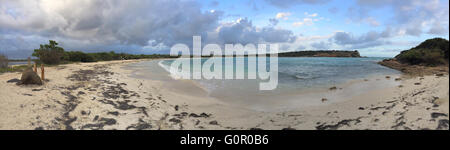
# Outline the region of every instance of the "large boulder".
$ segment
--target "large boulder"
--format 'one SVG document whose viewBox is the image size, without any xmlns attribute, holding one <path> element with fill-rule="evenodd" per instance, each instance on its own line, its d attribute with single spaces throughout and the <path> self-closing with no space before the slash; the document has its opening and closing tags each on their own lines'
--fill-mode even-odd
<svg viewBox="0 0 450 150">
<path fill-rule="evenodd" d="M 20 84 L 29 85 L 29 84 L 42 85 L 43 83 L 42 81 L 36 72 L 35 72 L 30 68 L 26 69 L 22 74 L 21 80 Z"/>
</svg>

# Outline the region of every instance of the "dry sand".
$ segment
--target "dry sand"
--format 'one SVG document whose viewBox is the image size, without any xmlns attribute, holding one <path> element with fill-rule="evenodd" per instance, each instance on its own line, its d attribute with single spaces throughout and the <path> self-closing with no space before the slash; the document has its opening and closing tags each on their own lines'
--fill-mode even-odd
<svg viewBox="0 0 450 150">
<path fill-rule="evenodd" d="M 42 86 L 19 86 L 9 81 L 16 78 L 20 78 L 20 73 L 8 73 L 0 74 L 0 129 L 27 129 L 62 130 L 69 129 L 84 130 L 101 129 L 108 130 L 113 129 L 128 130 L 209 129 L 304 129 L 311 130 L 358 129 L 387 130 L 396 129 L 400 130 L 407 129 L 419 130 L 424 129 L 439 129 L 448 130 L 449 94 L 449 74 L 443 76 L 405 77 L 398 81 L 403 86 L 386 88 L 362 93 L 342 101 L 334 102 L 332 97 L 322 105 L 300 108 L 288 111 L 270 112 L 257 111 L 236 106 L 210 97 L 200 88 L 188 81 L 181 81 L 175 85 L 169 85 L 165 82 L 160 80 L 148 80 L 130 77 L 133 71 L 122 67 L 128 64 L 138 62 L 143 60 L 133 60 L 131 61 L 119 61 L 70 64 L 46 68 L 46 78 L 51 80 Z M 174 90 L 174 86 L 186 90 L 180 91 Z M 395 80 L 391 78 L 382 80 Z M 359 84 L 371 84 L 363 82 Z"/>
</svg>

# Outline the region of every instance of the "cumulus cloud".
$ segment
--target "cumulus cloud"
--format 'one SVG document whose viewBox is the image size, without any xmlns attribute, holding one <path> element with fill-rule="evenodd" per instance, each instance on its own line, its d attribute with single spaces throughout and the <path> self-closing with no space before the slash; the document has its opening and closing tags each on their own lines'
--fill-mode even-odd
<svg viewBox="0 0 450 150">
<path fill-rule="evenodd" d="M 449 1 L 431 0 L 427 1 L 419 0 L 397 1 L 399 0 L 357 0 L 357 8 L 353 7 L 348 9 L 348 15 L 351 20 L 358 22 L 363 21 L 372 25 L 378 25 L 371 19 L 370 12 L 375 11 L 381 9 L 389 9 L 393 11 L 392 17 L 393 17 L 389 23 L 390 25 L 395 26 L 396 30 L 402 30 L 406 35 L 419 36 L 425 33 L 438 35 L 442 35 L 448 33 L 448 28 L 441 28 L 449 26 Z"/>
<path fill-rule="evenodd" d="M 332 45 L 332 43 L 323 41 L 319 42 L 313 43 L 310 45 L 317 50 L 326 50 L 330 49 L 330 48 Z"/>
<path fill-rule="evenodd" d="M 385 31 L 381 32 L 371 31 L 359 36 L 355 36 L 351 33 L 345 32 L 336 32 L 334 36 L 330 38 L 330 40 L 339 45 L 344 46 L 351 47 L 349 48 L 356 49 L 365 48 L 378 46 L 382 45 L 387 44 L 390 42 L 384 39 L 388 38 L 393 35 L 392 33 L 392 29 L 388 27 Z"/>
<path fill-rule="evenodd" d="M 314 24 L 314 20 L 310 18 L 304 18 L 303 20 L 298 22 L 294 22 L 293 25 L 295 27 L 299 27 L 305 25 L 310 26 L 308 25 L 312 25 Z M 318 21 L 317 19 L 316 21 Z"/>
<path fill-rule="evenodd" d="M 239 43 L 243 44 L 252 43 L 259 43 L 263 42 L 274 43 L 291 42 L 295 41 L 296 37 L 292 31 L 283 29 L 277 29 L 272 26 L 262 27 L 264 28 L 258 28 L 253 25 L 251 21 L 246 18 L 241 18 L 236 21 L 229 23 L 225 23 L 218 27 L 218 37 L 217 41 L 228 44 L 229 43 Z"/>
<path fill-rule="evenodd" d="M 185 42 L 186 37 L 192 37 L 192 35 L 206 35 L 205 31 L 213 30 L 217 25 L 221 12 L 201 12 L 199 4 L 194 2 L 173 0 L 161 1 L 123 1 L 119 0 L 97 1 L 62 0 L 58 1 L 46 0 L 39 1 L 21 0 L 18 1 L 6 1 L 2 2 L 1 12 L 12 10 L 17 13 L 9 14 L 2 13 L 0 19 L 0 26 L 4 29 L 13 29 L 22 32 L 27 32 L 36 34 L 78 39 L 89 39 L 93 41 L 107 43 L 118 42 L 125 44 L 147 45 L 149 40 L 153 40 L 157 43 L 162 43 L 169 45 L 178 42 Z"/>
<path fill-rule="evenodd" d="M 192 36 L 202 36 L 203 41 L 218 42 L 289 42 L 294 41 L 295 37 L 291 30 L 275 29 L 276 21 L 272 20 L 272 26 L 257 28 L 247 18 L 236 22 L 219 22 L 225 12 L 219 11 L 202 11 L 200 3 L 194 1 L 174 0 L 135 0 L 131 1 L 115 0 L 94 1 L 90 0 L 14 0 L 0 0 L 0 32 L 3 36 L 1 51 L 12 51 L 27 50 L 29 55 L 32 50 L 49 39 L 56 40 L 67 49 L 91 51 L 99 50 L 125 50 L 129 52 L 144 50 L 148 51 L 166 49 L 177 43 L 192 44 Z M 17 39 L 14 37 L 27 37 L 30 39 L 19 41 L 15 44 L 7 41 Z M 215 1 L 211 5 L 219 5 Z"/>
<path fill-rule="evenodd" d="M 278 19 L 282 19 L 287 20 L 290 15 L 291 17 L 291 13 L 287 12 L 279 12 L 281 13 L 277 13 L 275 18 Z"/>
</svg>

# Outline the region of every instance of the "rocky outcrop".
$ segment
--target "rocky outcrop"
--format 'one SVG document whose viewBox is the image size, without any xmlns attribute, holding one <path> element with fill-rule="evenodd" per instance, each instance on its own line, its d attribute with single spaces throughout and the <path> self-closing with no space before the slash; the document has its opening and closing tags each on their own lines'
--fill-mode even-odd
<svg viewBox="0 0 450 150">
<path fill-rule="evenodd" d="M 30 68 L 26 69 L 22 74 L 21 81 L 20 80 L 19 84 L 28 85 L 32 84 L 37 85 L 42 85 L 43 83 L 42 81 L 36 72 L 35 72 Z"/>
</svg>

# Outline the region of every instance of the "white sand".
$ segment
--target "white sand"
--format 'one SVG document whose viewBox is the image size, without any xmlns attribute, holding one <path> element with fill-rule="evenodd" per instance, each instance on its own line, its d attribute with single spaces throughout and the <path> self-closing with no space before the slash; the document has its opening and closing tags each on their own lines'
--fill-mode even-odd
<svg viewBox="0 0 450 150">
<path fill-rule="evenodd" d="M 108 62 L 69 64 L 46 68 L 46 78 L 51 81 L 42 86 L 18 86 L 13 83 L 7 83 L 9 79 L 20 78 L 20 73 L 6 73 L 0 75 L 0 129 L 45 129 L 49 130 L 70 129 L 117 129 L 121 130 L 130 129 L 249 129 L 253 128 L 272 129 L 276 130 L 285 128 L 306 129 L 437 129 L 439 125 L 443 129 L 448 130 L 449 86 L 449 76 L 438 77 L 434 76 L 417 77 L 398 81 L 403 87 L 393 87 L 359 93 L 344 100 L 335 101 L 332 96 L 322 105 L 302 107 L 285 111 L 266 112 L 249 109 L 224 102 L 207 96 L 205 92 L 190 81 L 175 82 L 160 80 L 148 80 L 130 77 L 133 71 L 123 68 L 124 65 L 139 61 L 114 61 Z M 92 70 L 84 72 L 87 81 L 71 81 L 68 77 L 80 70 Z M 368 82 L 361 82 L 357 84 L 370 84 L 378 80 L 372 80 Z M 388 80 L 383 78 L 379 80 Z"/>
</svg>

